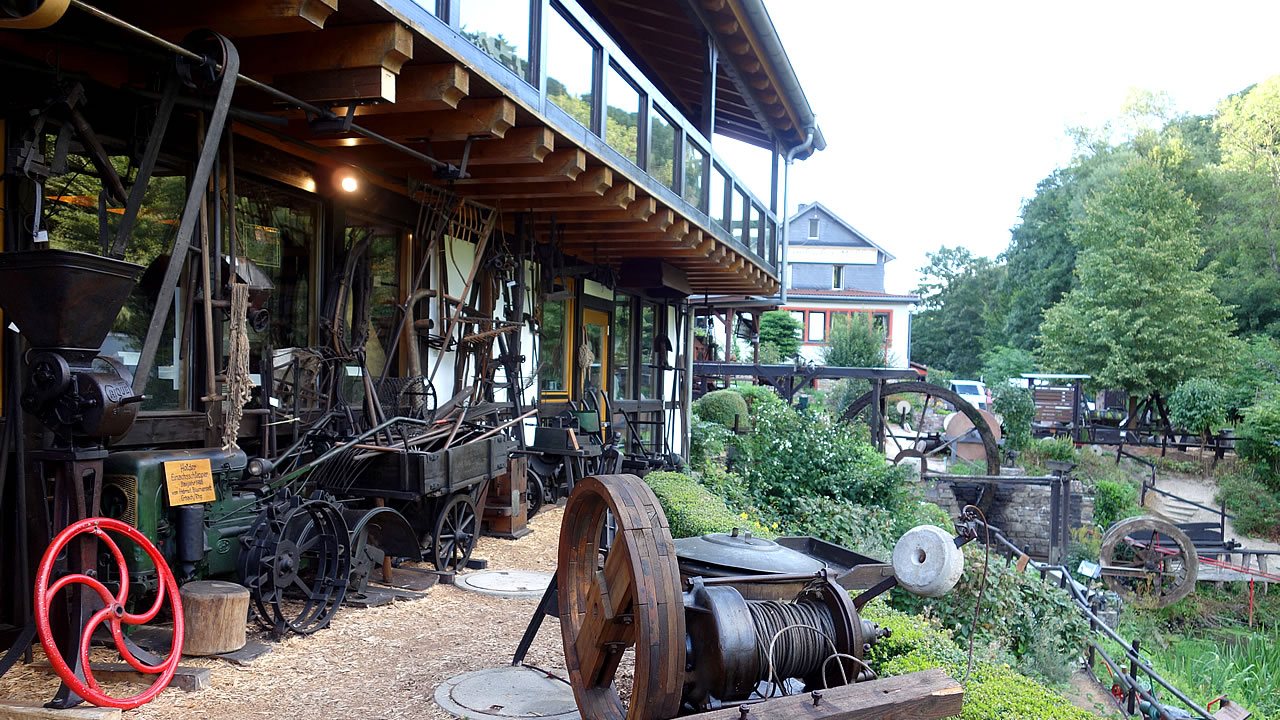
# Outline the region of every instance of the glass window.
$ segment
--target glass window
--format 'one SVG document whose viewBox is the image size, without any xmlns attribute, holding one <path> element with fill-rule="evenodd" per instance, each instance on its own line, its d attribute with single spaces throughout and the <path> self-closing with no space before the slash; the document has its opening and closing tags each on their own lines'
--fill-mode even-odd
<svg viewBox="0 0 1280 720">
<path fill-rule="evenodd" d="M 570 365 L 568 356 L 572 343 L 572 327 L 573 305 L 571 296 L 564 296 L 572 291 L 572 286 L 566 282 L 556 282 L 550 295 L 553 299 L 546 299 L 541 303 L 539 325 L 539 387 L 543 394 L 567 394 L 570 386 L 569 371 Z"/>
<path fill-rule="evenodd" d="M 748 238 L 746 229 L 743 224 L 744 222 L 746 203 L 745 195 L 741 189 L 735 189 L 733 196 L 731 232 L 744 244 L 748 244 Z"/>
<path fill-rule="evenodd" d="M 345 318 L 347 342 L 354 345 L 358 340 L 357 333 L 365 334 L 364 346 L 367 367 L 371 375 L 380 377 L 388 359 L 387 355 L 395 329 L 394 325 L 398 316 L 399 292 L 398 259 L 398 233 L 392 228 L 369 224 L 356 224 L 346 228 L 345 235 L 347 253 L 361 244 L 366 244 L 372 283 L 367 304 L 360 302 L 358 298 L 348 298 Z M 389 376 L 399 375 L 397 366 L 393 362 Z M 353 314 L 358 310 L 364 315 L 358 319 Z"/>
<path fill-rule="evenodd" d="M 808 340 L 812 342 L 825 342 L 825 326 L 826 316 L 825 312 L 809 312 L 808 336 Z"/>
<path fill-rule="evenodd" d="M 640 93 L 620 71 L 610 64 L 606 81 L 606 96 L 607 100 L 605 138 L 608 144 L 634 163 L 638 164 L 638 133 L 640 112 L 642 97 Z"/>
<path fill-rule="evenodd" d="M 778 249 L 775 239 L 776 235 L 775 223 L 771 218 L 767 223 L 767 235 L 766 239 L 767 251 L 767 259 L 770 264 L 776 264 Z"/>
<path fill-rule="evenodd" d="M 640 399 L 654 399 L 657 388 L 655 381 L 655 370 L 652 366 L 657 364 L 661 358 L 654 352 L 654 345 L 657 318 L 654 304 L 643 303 L 639 342 L 641 366 L 639 370 L 640 380 Z"/>
<path fill-rule="evenodd" d="M 611 370 L 613 376 L 612 395 L 615 399 L 627 399 L 635 396 L 632 389 L 633 369 L 631 360 L 632 304 L 632 297 L 620 295 L 615 298 L 613 317 L 613 358 Z"/>
<path fill-rule="evenodd" d="M 464 37 L 524 80 L 529 81 L 528 44 L 530 29 L 530 0 L 459 0 L 459 30 Z"/>
<path fill-rule="evenodd" d="M 834 264 L 833 269 L 832 288 L 836 290 L 843 289 L 843 266 Z"/>
<path fill-rule="evenodd" d="M 819 220 L 816 216 L 809 219 L 808 228 L 808 239 L 819 239 Z"/>
<path fill-rule="evenodd" d="M 888 333 L 890 313 L 886 312 L 874 312 L 872 315 L 872 326 L 878 330 Z"/>
<path fill-rule="evenodd" d="M 715 165 L 711 180 L 709 214 L 712 219 L 723 227 L 728 228 L 725 218 L 725 209 L 726 191 L 728 184 L 728 177 L 719 167 Z"/>
<path fill-rule="evenodd" d="M 115 320 L 101 348 L 101 354 L 117 359 L 131 371 L 136 368 L 151 319 L 161 301 L 156 298 L 186 197 L 185 176 L 167 173 L 164 168 L 158 168 L 150 180 L 126 250 L 125 260 L 142 265 L 146 268 Z M 87 156 L 67 153 L 68 172 L 50 178 L 43 188 L 43 228 L 48 230 L 50 247 L 96 254 L 103 252 L 98 219 L 98 197 L 103 185 Z M 141 405 L 140 410 L 169 410 L 183 407 L 182 379 L 184 374 L 179 368 L 179 341 L 175 329 L 184 319 L 181 299 L 186 293 L 180 284 L 173 297 L 162 300 L 171 307 L 144 392 L 146 399 Z M 122 212 L 113 208 L 107 212 L 107 239 L 112 242 Z M 122 178 L 129 177 L 130 160 L 124 156 L 113 156 L 110 161 Z M 50 135 L 46 157 L 51 157 L 53 139 Z"/>
<path fill-rule="evenodd" d="M 805 313 L 802 311 L 790 311 L 792 316 L 799 324 L 801 328 L 801 332 L 803 336 L 805 322 Z"/>
<path fill-rule="evenodd" d="M 278 349 L 310 346 L 311 268 L 311 251 L 318 232 L 319 203 L 268 185 L 237 177 L 236 182 L 238 194 L 236 212 L 238 256 L 253 262 L 265 273 L 274 285 L 268 300 L 271 320 L 268 330 L 273 348 Z M 251 353 L 267 336 L 250 331 Z"/>
<path fill-rule="evenodd" d="M 762 212 L 757 206 L 752 206 L 750 213 L 750 242 L 749 247 L 755 250 L 757 254 L 763 257 L 764 251 L 762 240 Z"/>
<path fill-rule="evenodd" d="M 675 130 L 674 123 L 660 110 L 655 106 L 650 116 L 650 126 L 648 169 L 648 174 L 674 191 L 673 168 L 675 157 Z"/>
<path fill-rule="evenodd" d="M 547 21 L 547 98 L 586 127 L 590 127 L 594 99 L 592 95 L 594 59 L 594 47 L 559 11 L 553 9 Z"/>
<path fill-rule="evenodd" d="M 702 210 L 705 197 L 703 175 L 707 159 L 704 151 L 686 138 L 684 146 L 684 189 L 683 196 L 686 201 Z"/>
</svg>

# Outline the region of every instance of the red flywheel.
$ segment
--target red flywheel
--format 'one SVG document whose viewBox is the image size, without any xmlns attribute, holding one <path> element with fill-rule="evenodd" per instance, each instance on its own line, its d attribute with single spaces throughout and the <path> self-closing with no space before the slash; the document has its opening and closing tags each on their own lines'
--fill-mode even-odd
<svg viewBox="0 0 1280 720">
<path fill-rule="evenodd" d="M 65 684 L 86 701 L 98 706 L 131 709 L 149 702 L 169 684 L 180 660 L 184 628 L 181 600 L 175 579 L 159 550 L 137 529 L 122 521 L 109 518 L 89 518 L 74 523 L 58 534 L 44 554 L 38 570 L 35 587 L 35 619 L 40 640 L 53 669 Z M 52 601 L 59 591 L 71 584 L 80 584 L 88 587 L 100 597 L 105 607 L 93 614 L 82 631 L 78 653 L 85 680 L 78 678 L 57 648 L 49 620 Z M 104 621 L 108 623 L 110 631 L 121 657 L 138 672 L 158 675 L 156 681 L 142 693 L 126 698 L 115 698 L 104 693 L 93 676 L 89 662 L 90 642 L 95 629 Z M 119 568 L 119 590 L 114 597 L 103 583 L 87 574 L 79 573 L 65 575 L 50 584 L 54 561 L 71 540 L 82 533 L 92 534 L 109 548 Z M 164 662 L 155 666 L 142 663 L 128 650 L 124 641 L 123 624 L 138 625 L 150 622 L 158 613 L 167 595 L 173 612 L 173 638 L 170 654 Z M 129 587 L 129 572 L 122 552 L 114 540 L 107 534 L 108 530 L 128 538 L 144 549 L 154 564 L 159 578 L 159 586 L 154 603 L 146 613 L 136 614 L 126 611 Z"/>
</svg>

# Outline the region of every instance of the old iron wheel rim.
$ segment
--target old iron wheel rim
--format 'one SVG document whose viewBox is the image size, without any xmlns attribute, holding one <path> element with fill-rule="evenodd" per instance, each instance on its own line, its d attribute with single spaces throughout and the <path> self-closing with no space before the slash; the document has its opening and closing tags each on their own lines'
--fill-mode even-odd
<svg viewBox="0 0 1280 720">
<path fill-rule="evenodd" d="M 437 570 L 456 572 L 465 567 L 473 551 L 478 539 L 478 522 L 473 501 L 466 495 L 460 494 L 453 497 L 445 506 L 438 518 L 432 543 L 433 563 Z"/>
<path fill-rule="evenodd" d="M 545 499 L 543 485 L 540 479 L 532 473 L 528 474 L 528 486 L 526 491 L 528 498 L 526 519 L 529 519 L 536 515 L 542 507 Z"/>
<path fill-rule="evenodd" d="M 972 422 L 982 441 L 986 457 L 988 475 L 999 475 L 1001 466 L 999 446 L 992 430 L 979 411 L 957 394 L 946 388 L 926 382 L 912 381 L 885 383 L 881 391 L 882 400 L 890 395 L 911 394 L 924 396 L 927 404 L 930 399 L 935 398 L 947 401 L 953 405 Z M 874 392 L 867 392 L 852 403 L 841 417 L 842 422 L 852 422 L 860 414 L 869 408 L 873 400 Z M 925 463 L 931 453 L 918 446 L 920 432 L 918 427 L 916 440 L 907 446 L 899 447 L 899 451 L 910 449 L 920 451 Z M 899 452 L 895 462 L 906 457 L 916 457 L 916 455 Z M 891 440 L 886 436 L 886 444 Z M 887 416 L 882 412 L 882 418 Z"/>
<path fill-rule="evenodd" d="M 309 634 L 328 626 L 345 597 L 351 564 L 346 524 L 336 507 L 323 499 L 299 503 L 294 500 L 268 506 L 255 523 L 241 571 L 251 595 L 260 625 L 277 632 L 287 630 L 300 634 Z"/>
<path fill-rule="evenodd" d="M 1127 601 L 1151 604 L 1155 607 L 1166 607 L 1184 598 L 1194 590 L 1198 573 L 1198 558 L 1194 545 L 1186 534 L 1170 522 L 1151 516 L 1130 517 L 1115 523 L 1105 532 L 1100 551 L 1103 578 L 1108 587 Z M 1144 573 L 1143 577 L 1133 578 L 1121 576 L 1108 568 L 1128 569 Z M 1141 542 L 1134 539 L 1133 534 L 1147 531 L 1154 533 L 1150 542 Z M 1174 547 L 1170 548 L 1166 541 L 1172 541 Z"/>
<path fill-rule="evenodd" d="M 578 706 L 583 717 L 604 720 L 656 720 L 675 716 L 680 706 L 685 668 L 685 624 L 678 565 L 667 521 L 652 490 L 634 475 L 589 476 L 577 484 L 566 505 L 558 554 L 559 609 L 566 664 Z M 628 646 L 635 647 L 635 674 L 630 706 L 624 706 L 614 681 L 618 661 Z M 617 517 L 618 531 L 600 574 L 599 541 L 607 512 Z M 596 577 L 626 578 L 626 590 L 603 593 Z M 614 621 L 604 620 L 597 610 L 606 594 L 617 609 Z"/>
</svg>

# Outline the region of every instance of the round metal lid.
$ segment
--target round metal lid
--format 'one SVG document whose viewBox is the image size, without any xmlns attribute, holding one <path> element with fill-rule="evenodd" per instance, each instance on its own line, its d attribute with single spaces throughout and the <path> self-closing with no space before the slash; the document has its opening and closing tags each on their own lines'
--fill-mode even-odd
<svg viewBox="0 0 1280 720">
<path fill-rule="evenodd" d="M 789 548 L 784 547 L 770 540 L 753 536 L 735 529 L 734 533 L 716 533 L 695 537 L 676 539 L 674 543 L 678 559 L 750 573 L 813 573 L 825 567 L 825 563 L 813 557 Z"/>
</svg>

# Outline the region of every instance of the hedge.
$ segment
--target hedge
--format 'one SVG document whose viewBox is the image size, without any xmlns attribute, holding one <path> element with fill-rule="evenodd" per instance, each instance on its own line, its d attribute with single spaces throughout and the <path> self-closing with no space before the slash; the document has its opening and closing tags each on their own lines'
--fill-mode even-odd
<svg viewBox="0 0 1280 720">
<path fill-rule="evenodd" d="M 745 429 L 750 426 L 751 421 L 746 400 L 743 395 L 733 390 L 716 390 L 706 394 L 695 403 L 694 411 L 701 419 L 719 424 L 729 428 L 735 428 L 735 416 L 737 420 L 737 427 Z"/>
<path fill-rule="evenodd" d="M 747 530 L 760 537 L 773 538 L 777 535 L 744 512 L 735 512 L 726 505 L 723 500 L 710 492 L 692 477 L 683 473 L 662 471 L 650 473 L 644 477 L 645 482 L 654 490 L 666 515 L 673 538 L 698 536 L 709 533 L 727 533 L 736 528 Z"/>
</svg>

